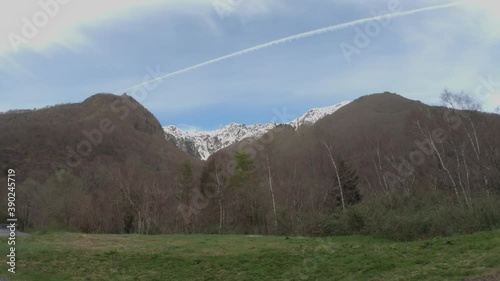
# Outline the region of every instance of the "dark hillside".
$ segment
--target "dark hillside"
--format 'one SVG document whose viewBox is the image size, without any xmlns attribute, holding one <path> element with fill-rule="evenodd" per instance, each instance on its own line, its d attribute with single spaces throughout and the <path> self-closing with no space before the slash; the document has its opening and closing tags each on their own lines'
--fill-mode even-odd
<svg viewBox="0 0 500 281">
<path fill-rule="evenodd" d="M 55 169 L 65 169 L 77 174 L 83 167 L 94 166 L 99 163 L 123 162 L 132 157 L 140 159 L 137 165 L 147 166 L 152 170 L 164 173 L 170 173 L 185 160 L 188 156 L 166 141 L 160 123 L 152 114 L 130 96 L 117 96 L 110 94 L 97 94 L 78 104 L 66 104 L 38 110 L 6 113 L 0 115 L 0 165 L 2 170 L 9 168 L 17 169 L 20 181 L 29 177 L 42 180 L 53 173 Z"/>
<path fill-rule="evenodd" d="M 188 164 L 190 185 L 197 181 L 202 162 L 189 156 L 167 141 L 160 123 L 151 113 L 129 95 L 96 94 L 81 103 L 60 105 L 38 110 L 11 111 L 0 115 L 0 168 L 4 171 L 15 169 L 16 177 L 19 224 L 20 229 L 39 229 L 55 225 L 87 232 L 109 232 L 114 233 L 129 232 L 148 233 L 178 231 L 174 222 L 179 215 L 177 198 L 182 168 Z M 0 191 L 1 198 L 6 198 L 8 192 L 5 188 Z M 7 207 L 2 205 L 0 214 L 4 217 Z M 5 183 L 6 172 L 0 178 Z"/>
<path fill-rule="evenodd" d="M 484 155 L 477 155 L 486 159 L 498 154 L 498 149 L 496 145 L 500 136 L 500 130 L 496 131 L 492 128 L 500 128 L 500 116 L 496 114 L 489 114 L 472 111 L 454 111 L 443 107 L 429 106 L 417 101 L 410 100 L 396 94 L 386 92 L 361 97 L 311 126 L 303 126 L 296 132 L 285 126 L 277 128 L 262 139 L 254 140 L 246 140 L 229 147 L 218 153 L 231 155 L 240 150 L 246 150 L 255 155 L 258 160 L 265 152 L 265 147 L 272 146 L 274 155 L 284 166 L 293 163 L 303 171 L 308 169 L 300 166 L 310 162 L 312 170 L 307 178 L 320 171 L 329 172 L 327 152 L 325 144 L 332 146 L 333 153 L 352 162 L 363 176 L 368 176 L 374 173 L 374 160 L 384 166 L 380 172 L 397 173 L 389 167 L 401 164 L 398 157 L 404 157 L 410 163 L 409 155 L 413 152 L 423 148 L 426 156 L 426 165 L 416 165 L 427 171 L 428 166 L 437 165 L 437 154 L 429 153 L 426 137 L 418 127 L 419 123 L 426 134 L 436 130 L 442 130 L 446 140 L 443 144 L 438 144 L 438 151 L 447 150 L 446 144 L 470 146 L 467 132 L 472 135 L 475 129 L 480 146 L 489 147 L 490 153 L 483 149 Z M 359 185 L 368 193 L 372 192 L 366 182 Z M 317 163 L 313 165 L 311 161 Z"/>
<path fill-rule="evenodd" d="M 239 172 L 235 155 L 239 152 L 247 153 L 253 164 L 250 179 L 240 190 L 241 194 L 227 194 L 239 198 L 247 198 L 239 203 L 232 197 L 229 201 L 234 205 L 255 205 L 255 211 L 247 217 L 256 216 L 272 229 L 272 218 L 277 217 L 282 224 L 281 231 L 307 232 L 304 220 L 316 221 L 321 214 L 340 213 L 362 201 L 393 199 L 401 196 L 437 207 L 441 203 L 428 203 L 439 198 L 448 204 L 457 205 L 458 210 L 474 209 L 473 201 L 482 196 L 491 196 L 500 193 L 500 115 L 468 110 L 431 106 L 390 93 L 383 93 L 361 97 L 311 126 L 305 126 L 296 131 L 285 126 L 275 129 L 259 139 L 248 139 L 232 145 L 211 156 L 207 161 L 213 165 L 205 168 L 205 173 L 214 174 L 215 166 L 227 172 L 226 178 L 233 179 Z M 375 206 L 392 206 L 386 203 L 371 206 L 367 214 L 374 214 Z M 347 230 L 341 225 L 333 228 L 336 234 Z M 418 217 L 415 221 L 430 215 L 443 218 L 436 212 Z M 240 214 L 227 211 L 226 216 L 238 218 Z M 260 194 L 259 201 L 251 199 L 254 193 Z M 314 227 L 325 226 L 325 222 L 317 221 Z M 391 207 L 392 211 L 399 215 L 401 211 Z M 415 225 L 426 225 L 420 221 Z M 417 209 L 424 212 L 429 208 Z M 471 223 L 478 222 L 474 218 Z"/>
</svg>

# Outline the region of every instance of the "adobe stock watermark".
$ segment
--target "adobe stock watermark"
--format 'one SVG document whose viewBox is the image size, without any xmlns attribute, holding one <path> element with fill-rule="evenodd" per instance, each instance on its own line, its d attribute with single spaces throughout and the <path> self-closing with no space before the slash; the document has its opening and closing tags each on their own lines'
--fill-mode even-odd
<svg viewBox="0 0 500 281">
<path fill-rule="evenodd" d="M 352 44 L 344 41 L 339 44 L 342 53 L 349 65 L 352 61 L 352 56 L 361 54 L 362 50 L 367 48 L 372 43 L 372 39 L 377 37 L 381 34 L 382 30 L 391 24 L 394 14 L 402 12 L 402 6 L 400 0 L 389 0 L 386 8 L 378 13 L 372 10 L 370 13 L 373 17 L 377 17 L 377 19 L 366 23 L 362 29 L 357 26 L 353 27 L 355 34 Z"/>
<path fill-rule="evenodd" d="M 221 20 L 223 20 L 235 12 L 236 9 L 240 6 L 243 1 L 244 0 L 213 0 L 212 4 L 218 15 Z"/>
<path fill-rule="evenodd" d="M 34 13 L 30 19 L 24 16 L 21 20 L 22 22 L 22 26 L 19 33 L 11 32 L 6 35 L 10 43 L 13 50 L 17 52 L 22 44 L 28 44 L 30 40 L 34 38 L 39 34 L 40 30 L 47 26 L 52 18 L 58 15 L 61 9 L 61 7 L 66 5 L 72 0 L 40 0 L 38 3 L 40 9 Z"/>
<path fill-rule="evenodd" d="M 110 118 L 102 118 L 98 123 L 97 128 L 84 129 L 80 132 L 83 136 L 81 140 L 74 146 L 67 145 L 66 148 L 67 153 L 64 163 L 54 162 L 51 165 L 54 171 L 64 170 L 69 171 L 80 166 L 85 158 L 89 157 L 98 146 L 103 143 L 105 136 L 113 133 L 116 128 L 113 122 Z M 131 90 L 129 96 L 133 97 L 139 103 L 143 102 L 147 97 L 150 91 L 154 90 L 161 84 L 162 80 L 150 81 L 151 80 L 165 75 L 165 73 L 160 70 L 160 66 L 158 64 L 155 69 L 148 66 L 146 69 L 147 74 L 143 78 L 141 86 L 136 87 Z M 131 111 L 139 106 L 138 104 L 134 102 L 126 95 L 122 95 L 110 104 L 110 111 L 118 116 L 119 119 L 123 121 L 129 117 Z M 55 174 L 59 176 L 59 172 Z"/>
<path fill-rule="evenodd" d="M 415 174 L 416 168 L 425 164 L 426 160 L 432 156 L 438 154 L 437 149 L 437 145 L 442 144 L 450 137 L 447 131 L 440 127 L 436 127 L 426 132 L 425 139 L 421 140 L 415 140 L 414 143 L 418 149 L 411 151 L 407 157 L 399 156 L 400 163 L 392 156 L 390 157 L 386 156 L 385 158 L 387 162 L 389 162 L 394 169 L 396 173 L 389 171 L 385 171 L 383 175 L 389 184 L 390 189 L 394 189 L 398 183 L 402 183 L 408 178 Z M 450 129 L 454 131 L 459 129 L 463 124 L 461 117 L 461 113 L 453 109 L 447 109 L 443 114 L 442 118 Z"/>
<path fill-rule="evenodd" d="M 282 275 L 283 281 L 300 280 L 309 280 L 310 276 L 311 275 L 319 270 L 320 270 L 319 263 L 325 264 L 332 261 L 333 256 L 335 253 L 335 249 L 333 239 L 329 238 L 330 239 L 319 239 L 319 245 L 314 249 L 313 256 L 308 258 L 305 258 L 300 265 L 301 266 L 296 266 Z"/>
<path fill-rule="evenodd" d="M 481 100 L 488 102 L 488 100 L 491 96 L 496 95 L 500 95 L 500 82 L 497 82 L 493 80 L 493 75 L 490 74 L 488 77 L 481 76 L 479 79 L 479 83 L 474 90 L 474 95 Z M 500 113 L 500 105 L 498 104 L 493 104 L 490 106 L 494 107 L 496 106 L 495 110 L 499 113 Z"/>
<path fill-rule="evenodd" d="M 398 164 L 394 158 L 390 158 L 386 156 L 386 160 L 389 162 L 396 172 L 387 171 L 383 174 L 388 180 L 390 188 L 394 188 L 399 183 L 404 182 L 405 179 L 411 177 L 415 172 L 417 167 L 424 165 L 427 157 L 430 157 L 439 153 L 437 149 L 436 145 L 442 144 L 450 137 L 448 132 L 442 128 L 438 127 L 427 132 L 424 140 L 415 140 L 415 144 L 418 148 L 410 153 L 406 158 L 401 156 Z M 477 85 L 474 89 L 474 95 L 478 98 L 486 99 L 500 90 L 500 82 L 494 82 L 492 74 L 487 77 L 480 77 Z M 444 111 L 442 118 L 451 130 L 451 131 L 455 131 L 464 126 L 462 118 L 466 117 L 464 112 L 453 108 L 449 108 Z"/>
</svg>

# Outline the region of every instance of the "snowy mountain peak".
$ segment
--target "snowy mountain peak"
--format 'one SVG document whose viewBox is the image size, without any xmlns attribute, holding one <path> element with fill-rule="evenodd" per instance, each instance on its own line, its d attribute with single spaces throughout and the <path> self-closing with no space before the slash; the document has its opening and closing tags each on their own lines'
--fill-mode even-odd
<svg viewBox="0 0 500 281">
<path fill-rule="evenodd" d="M 256 124 L 250 125 L 235 123 L 233 122 L 216 130 L 208 131 L 202 131 L 186 132 L 173 125 L 163 127 L 165 133 L 166 139 L 170 141 L 183 150 L 195 157 L 205 160 L 212 154 L 221 149 L 241 140 L 251 137 L 259 137 L 281 124 L 273 122 L 262 124 Z M 324 117 L 333 113 L 350 102 L 346 101 L 332 106 L 311 109 L 299 117 L 285 124 L 291 125 L 295 130 L 304 125 L 311 125 Z"/>
<path fill-rule="evenodd" d="M 326 107 L 316 108 L 311 109 L 299 117 L 295 119 L 288 123 L 297 129 L 299 127 L 303 125 L 311 125 L 315 123 L 324 117 L 333 113 L 342 107 L 350 103 L 350 101 L 345 101 L 338 104 Z"/>
</svg>

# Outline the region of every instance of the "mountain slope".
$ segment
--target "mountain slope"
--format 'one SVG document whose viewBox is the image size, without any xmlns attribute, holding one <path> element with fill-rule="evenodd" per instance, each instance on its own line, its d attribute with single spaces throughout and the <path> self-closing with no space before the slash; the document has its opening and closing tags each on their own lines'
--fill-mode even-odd
<svg viewBox="0 0 500 281">
<path fill-rule="evenodd" d="M 217 151 L 232 144 L 247 138 L 258 138 L 262 136 L 270 130 L 278 127 L 279 123 L 269 122 L 271 123 L 249 125 L 234 123 L 225 126 L 219 129 L 211 131 L 202 131 L 186 132 L 172 125 L 164 127 L 165 133 L 165 137 L 179 148 L 184 151 L 195 157 L 205 160 L 211 155 Z M 302 115 L 286 124 L 291 126 L 296 129 L 302 126 L 311 125 L 328 115 L 333 113 L 350 102 L 346 101 L 332 106 L 320 108 L 313 108 Z"/>
<path fill-rule="evenodd" d="M 349 104 L 351 101 L 345 101 L 335 105 L 319 108 L 314 108 L 309 110 L 305 113 L 297 118 L 287 123 L 297 129 L 301 126 L 306 125 L 311 125 L 315 123 L 326 116 L 332 114 L 341 108 Z"/>
<path fill-rule="evenodd" d="M 18 169 L 19 179 L 32 178 L 42 180 L 51 175 L 57 170 L 63 169 L 78 175 L 83 169 L 92 169 L 101 164 L 124 163 L 128 161 L 134 166 L 143 167 L 160 172 L 171 173 L 178 170 L 177 166 L 190 157 L 165 140 L 163 130 L 157 119 L 146 109 L 131 97 L 126 95 L 120 96 L 109 94 L 97 94 L 80 103 L 60 105 L 38 110 L 13 111 L 6 113 L 0 114 L 0 168 L 4 170 L 10 168 Z"/>
<path fill-rule="evenodd" d="M 273 172 L 283 182 L 275 182 L 276 187 L 282 185 L 284 190 L 290 186 L 304 185 L 308 187 L 319 186 L 327 189 L 335 185 L 330 159 L 326 146 L 331 147 L 334 158 L 348 160 L 360 178 L 359 187 L 365 194 L 387 192 L 393 187 L 408 192 L 417 186 L 437 188 L 445 183 L 449 186 L 455 184 L 448 179 L 453 176 L 457 189 L 461 180 L 474 174 L 476 183 L 482 182 L 482 178 L 489 177 L 492 183 L 497 176 L 493 171 L 500 169 L 500 115 L 468 111 L 452 111 L 443 107 L 431 106 L 388 92 L 361 97 L 313 124 L 295 131 L 277 127 L 259 139 L 246 140 L 238 142 L 212 155 L 210 159 L 232 159 L 237 151 L 245 150 L 252 155 L 257 167 L 256 171 L 263 171 L 268 164 L 267 159 L 276 165 Z M 444 135 L 444 140 L 435 144 L 440 154 L 439 158 L 428 142 L 429 134 L 436 138 Z M 478 146 L 482 148 L 477 155 L 472 147 L 468 135 L 472 132 L 477 135 Z M 325 194 L 325 190 L 305 190 L 309 193 Z M 443 168 L 443 164 L 448 168 L 454 174 L 448 175 Z M 481 159 L 481 166 L 471 159 Z M 466 164 L 469 174 L 464 171 Z"/>
</svg>

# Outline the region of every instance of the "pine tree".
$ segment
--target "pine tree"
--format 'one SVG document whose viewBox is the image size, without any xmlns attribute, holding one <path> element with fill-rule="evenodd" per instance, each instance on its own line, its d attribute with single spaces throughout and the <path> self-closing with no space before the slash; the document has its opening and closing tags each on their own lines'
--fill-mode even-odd
<svg viewBox="0 0 500 281">
<path fill-rule="evenodd" d="M 244 233 L 255 233 L 255 229 L 261 221 L 261 213 L 259 213 L 260 209 L 258 205 L 258 199 L 257 195 L 258 193 L 255 172 L 255 167 L 251 154 L 241 151 L 235 153 L 235 159 L 236 161 L 233 175 L 230 180 L 235 198 L 233 210 L 236 215 L 238 223 L 238 227 L 240 227 Z"/>
<path fill-rule="evenodd" d="M 183 164 L 183 165 L 181 169 L 181 191 L 180 201 L 185 204 L 189 204 L 189 197 L 191 193 L 193 181 L 193 173 L 191 164 L 189 160 L 186 160 Z"/>
<path fill-rule="evenodd" d="M 341 158 L 339 162 L 339 172 L 340 180 L 342 183 L 344 195 L 344 200 L 346 205 L 353 205 L 360 202 L 362 200 L 362 196 L 357 186 L 359 182 L 359 177 L 355 169 L 351 165 Z M 341 199 L 337 194 L 337 203 L 339 203 Z"/>
<path fill-rule="evenodd" d="M 188 233 L 192 232 L 192 217 L 191 219 L 192 214 L 191 197 L 193 189 L 193 173 L 191 164 L 189 160 L 186 160 L 183 164 L 180 173 L 181 178 L 180 181 L 180 186 L 177 197 L 179 205 L 179 209 L 183 217 L 184 221 L 184 232 Z M 177 226 L 177 220 L 176 223 Z"/>
<path fill-rule="evenodd" d="M 362 200 L 362 196 L 357 186 L 359 181 L 359 176 L 357 176 L 356 170 L 348 163 L 346 161 L 339 157 L 336 166 L 337 171 L 333 175 L 333 181 L 334 185 L 328 194 L 328 198 L 325 201 L 325 207 L 333 212 L 339 205 L 344 212 L 348 206 L 356 204 Z M 339 183 L 342 187 L 342 193 L 340 188 Z"/>
<path fill-rule="evenodd" d="M 254 168 L 254 164 L 251 158 L 251 155 L 245 152 L 241 151 L 237 151 L 235 155 L 236 162 L 234 174 L 232 180 L 233 184 L 236 186 L 241 186 L 249 181 L 253 172 Z"/>
</svg>

